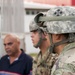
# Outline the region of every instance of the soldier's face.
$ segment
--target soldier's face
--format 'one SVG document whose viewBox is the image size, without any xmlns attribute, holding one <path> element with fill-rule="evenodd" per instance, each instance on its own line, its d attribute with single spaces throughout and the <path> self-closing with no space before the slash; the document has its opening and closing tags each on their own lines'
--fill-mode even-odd
<svg viewBox="0 0 75 75">
<path fill-rule="evenodd" d="M 39 41 L 39 37 L 40 39 L 38 31 L 34 31 L 32 32 L 31 33 L 31 39 L 34 46 L 36 46 Z"/>
</svg>

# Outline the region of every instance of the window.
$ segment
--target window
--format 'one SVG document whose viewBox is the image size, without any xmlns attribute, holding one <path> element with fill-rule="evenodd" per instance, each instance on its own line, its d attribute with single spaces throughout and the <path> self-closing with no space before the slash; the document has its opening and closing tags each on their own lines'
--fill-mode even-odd
<svg viewBox="0 0 75 75">
<path fill-rule="evenodd" d="M 44 12 L 48 10 L 42 9 L 26 9 L 26 14 L 29 15 L 35 15 L 39 13 L 40 12 Z"/>
</svg>

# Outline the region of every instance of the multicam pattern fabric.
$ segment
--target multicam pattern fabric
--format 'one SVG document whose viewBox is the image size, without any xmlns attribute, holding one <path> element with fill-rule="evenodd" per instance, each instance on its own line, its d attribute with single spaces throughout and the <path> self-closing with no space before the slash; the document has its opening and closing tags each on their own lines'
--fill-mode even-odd
<svg viewBox="0 0 75 75">
<path fill-rule="evenodd" d="M 59 34 L 64 33 L 71 33 L 75 32 L 75 21 L 71 20 L 73 21 L 69 20 L 67 21 L 47 21 L 43 24 L 47 26 L 47 29 L 49 33 Z M 46 16 L 50 17 L 48 16 L 52 17 L 53 16 L 59 16 L 57 17 L 61 16 L 64 16 L 65 19 L 65 16 L 75 16 L 75 7 L 65 6 L 57 6 L 53 8 L 52 8 L 47 12 Z"/>
<path fill-rule="evenodd" d="M 52 69 L 51 74 L 52 75 L 75 75 L 75 43 L 70 43 L 72 44 L 69 44 L 66 46 L 65 47 L 59 56 L 57 61 L 55 63 Z"/>
<path fill-rule="evenodd" d="M 49 51 L 48 49 L 45 54 L 42 56 L 40 51 L 38 55 L 36 58 L 33 63 L 33 74 L 31 75 L 51 75 L 51 69 L 56 60 L 58 55 L 57 54 L 53 54 L 52 52 L 52 55 Z"/>
</svg>

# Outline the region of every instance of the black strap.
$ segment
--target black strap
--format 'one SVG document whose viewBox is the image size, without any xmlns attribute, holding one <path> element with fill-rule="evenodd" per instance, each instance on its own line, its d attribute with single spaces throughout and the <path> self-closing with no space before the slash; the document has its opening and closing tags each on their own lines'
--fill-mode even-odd
<svg viewBox="0 0 75 75">
<path fill-rule="evenodd" d="M 75 41 L 75 34 L 74 33 L 70 33 L 69 36 L 69 38 L 67 39 L 65 39 L 61 41 L 56 43 L 52 43 L 50 47 L 50 52 L 54 53 L 53 49 L 54 51 L 54 47 L 58 46 L 65 43 L 71 43 Z"/>
</svg>

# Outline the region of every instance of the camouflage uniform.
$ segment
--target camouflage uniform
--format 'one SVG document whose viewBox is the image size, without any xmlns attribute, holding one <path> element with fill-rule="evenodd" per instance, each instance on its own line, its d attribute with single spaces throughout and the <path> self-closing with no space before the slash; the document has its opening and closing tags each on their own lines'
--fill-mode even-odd
<svg viewBox="0 0 75 75">
<path fill-rule="evenodd" d="M 43 53 L 43 57 L 41 51 L 39 52 L 37 56 L 33 62 L 33 66 L 32 75 L 50 75 L 51 73 L 51 69 L 53 65 L 56 60 L 58 55 L 50 52 L 50 51 L 49 47 L 48 49 L 45 53 L 44 55 Z M 31 32 L 35 32 L 33 31 L 38 30 L 39 35 L 40 37 L 39 43 L 36 43 L 38 44 L 33 47 L 37 47 L 36 48 L 40 46 L 41 42 L 40 41 L 44 40 L 41 38 L 41 33 L 43 32 L 39 31 L 41 30 L 45 32 L 46 30 L 44 28 L 40 27 L 37 25 L 36 24 L 33 20 L 32 22 L 31 22 L 29 27 Z"/>
<path fill-rule="evenodd" d="M 69 44 L 66 46 L 65 47 L 62 51 L 59 57 L 58 58 L 58 59 L 54 65 L 52 69 L 52 74 L 50 75 L 75 75 L 75 43 L 70 43 L 72 44 Z"/>
<path fill-rule="evenodd" d="M 66 21 L 53 21 L 49 22 L 51 21 L 45 22 L 45 25 L 47 25 L 48 33 L 57 34 L 64 34 L 69 33 L 70 34 L 69 38 L 64 41 L 70 42 L 67 46 L 66 45 L 60 54 L 57 61 L 55 63 L 52 69 L 51 74 L 52 75 L 75 75 L 75 41 L 74 43 L 75 39 L 75 35 L 73 34 L 72 36 L 72 33 L 75 33 L 75 21 L 68 20 Z M 52 16 L 50 17 L 55 16 L 75 16 L 75 8 L 66 6 L 60 6 L 53 8 L 48 11 L 46 16 Z"/>
<path fill-rule="evenodd" d="M 41 52 L 39 52 L 39 53 L 33 62 L 33 75 L 51 75 L 51 69 L 56 60 L 58 55 L 56 54 L 50 53 L 48 49 L 42 57 Z"/>
<path fill-rule="evenodd" d="M 53 39 L 52 38 L 51 34 L 69 34 L 68 38 L 66 39 L 61 40 L 61 41 L 56 43 L 55 45 L 58 46 L 58 45 L 67 43 L 67 46 L 66 44 L 59 56 L 57 61 L 55 63 L 52 69 L 51 74 L 52 75 L 75 75 L 75 20 L 71 19 L 67 19 L 67 20 L 57 20 L 59 21 L 53 20 L 55 21 L 43 20 L 44 21 L 45 21 L 43 26 L 45 27 L 46 25 L 47 29 L 47 32 L 50 33 L 51 38 L 49 39 Z M 57 17 L 61 16 L 65 18 L 64 19 L 66 18 L 64 17 L 71 16 L 75 16 L 75 8 L 74 7 L 66 6 L 58 6 L 53 8 L 52 8 L 47 12 L 46 17 L 47 18 L 48 17 L 52 18 L 50 17 Z M 41 19 L 39 22 L 37 22 L 35 18 L 35 21 L 36 23 L 41 23 Z"/>
</svg>

